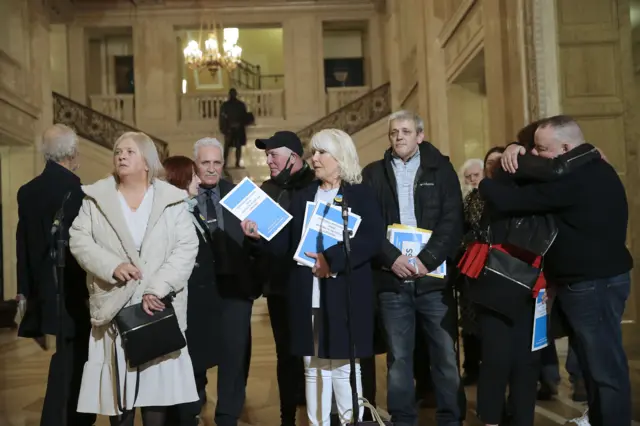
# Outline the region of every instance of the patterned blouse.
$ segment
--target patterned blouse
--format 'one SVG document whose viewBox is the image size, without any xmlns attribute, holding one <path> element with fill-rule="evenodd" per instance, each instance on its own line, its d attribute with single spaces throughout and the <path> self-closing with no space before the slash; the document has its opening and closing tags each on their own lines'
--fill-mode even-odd
<svg viewBox="0 0 640 426">
<path fill-rule="evenodd" d="M 463 240 L 463 248 L 465 249 L 472 241 L 484 240 L 483 236 L 485 232 L 483 230 L 481 224 L 481 220 L 484 208 L 484 202 L 479 193 L 478 189 L 473 189 L 465 198 L 463 202 L 465 226 L 465 232 Z"/>
</svg>

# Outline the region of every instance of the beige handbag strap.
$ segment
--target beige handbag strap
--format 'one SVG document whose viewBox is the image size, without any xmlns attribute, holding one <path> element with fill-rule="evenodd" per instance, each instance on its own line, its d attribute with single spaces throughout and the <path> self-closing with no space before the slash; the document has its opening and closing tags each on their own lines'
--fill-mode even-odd
<svg viewBox="0 0 640 426">
<path fill-rule="evenodd" d="M 378 423 L 379 426 L 385 426 L 384 422 L 382 418 L 375 407 L 365 398 L 358 398 L 359 402 L 359 407 L 362 407 L 370 410 L 373 420 Z M 349 410 L 346 412 L 350 411 L 352 410 Z"/>
</svg>

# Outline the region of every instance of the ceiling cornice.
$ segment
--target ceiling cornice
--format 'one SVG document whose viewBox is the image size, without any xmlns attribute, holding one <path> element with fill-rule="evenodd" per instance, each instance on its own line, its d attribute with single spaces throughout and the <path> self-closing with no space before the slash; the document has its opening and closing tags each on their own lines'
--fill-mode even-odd
<svg viewBox="0 0 640 426">
<path fill-rule="evenodd" d="M 261 1 L 223 0 L 210 2 L 185 0 L 181 1 L 165 0 L 165 5 L 149 5 L 136 7 L 131 4 L 120 4 L 109 7 L 84 5 L 75 9 L 74 17 L 77 24 L 115 25 L 116 21 L 120 20 L 120 25 L 130 25 L 135 19 L 157 17 L 163 17 L 177 25 L 193 24 L 199 22 L 203 12 L 215 14 L 216 18 L 221 21 L 256 22 L 274 22 L 282 20 L 283 14 L 302 13 L 318 13 L 336 20 L 343 16 L 345 20 L 354 19 L 359 15 L 373 14 L 377 13 L 376 4 L 370 0 L 289 0 L 270 0 Z"/>
</svg>

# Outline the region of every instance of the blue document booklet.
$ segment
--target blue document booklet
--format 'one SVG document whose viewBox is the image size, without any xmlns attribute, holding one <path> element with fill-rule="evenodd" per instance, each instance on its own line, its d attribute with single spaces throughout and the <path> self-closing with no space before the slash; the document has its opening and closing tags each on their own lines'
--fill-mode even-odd
<svg viewBox="0 0 640 426">
<path fill-rule="evenodd" d="M 305 255 L 306 252 L 315 253 L 321 252 L 343 241 L 343 224 L 342 211 L 341 207 L 335 206 L 322 201 L 316 203 L 312 210 L 308 202 L 305 218 L 309 217 L 308 222 L 302 232 L 302 237 L 298 246 L 294 254 L 294 258 L 299 264 L 311 267 L 315 265 L 315 260 Z M 356 234 L 357 230 L 361 222 L 361 216 L 349 212 L 348 226 L 352 239 Z M 312 211 L 310 215 L 307 212 Z"/>
<path fill-rule="evenodd" d="M 258 228 L 257 230 L 260 235 L 267 240 L 270 240 L 282 230 L 292 218 L 290 214 L 264 192 L 252 181 L 246 176 L 242 181 L 229 192 L 226 196 L 221 199 L 220 204 L 229 211 L 241 221 L 247 219 L 255 222 Z"/>
<path fill-rule="evenodd" d="M 547 332 L 548 328 L 547 321 L 548 321 L 547 304 L 544 298 L 546 291 L 545 289 L 541 289 L 538 294 L 536 301 L 534 314 L 532 344 L 532 352 L 545 348 L 548 344 L 548 337 Z"/>
<path fill-rule="evenodd" d="M 417 266 L 415 263 L 415 258 L 426 245 L 432 235 L 432 231 L 410 226 L 397 224 L 394 224 L 387 227 L 387 239 L 405 255 L 410 258 L 410 262 L 414 260 L 413 264 L 417 272 Z M 426 275 L 443 279 L 447 273 L 446 262 L 445 262 Z"/>
</svg>

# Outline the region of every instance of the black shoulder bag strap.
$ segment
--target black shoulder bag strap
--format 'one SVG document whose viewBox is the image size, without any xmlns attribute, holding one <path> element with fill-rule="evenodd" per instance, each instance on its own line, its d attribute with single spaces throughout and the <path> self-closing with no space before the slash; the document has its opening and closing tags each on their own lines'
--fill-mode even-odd
<svg viewBox="0 0 640 426">
<path fill-rule="evenodd" d="M 119 413 L 118 416 L 120 421 L 123 421 L 122 417 L 125 413 L 126 406 L 126 402 L 123 397 L 121 393 L 120 380 L 120 371 L 116 343 L 117 331 L 113 339 L 113 353 L 115 364 L 115 370 L 116 396 Z M 132 405 L 131 410 L 135 410 L 135 405 L 139 393 L 140 371 L 140 367 L 136 367 L 136 379 L 134 395 L 134 401 Z M 125 379 L 126 375 L 127 370 L 125 367 Z M 125 381 L 125 386 L 127 385 L 126 380 Z"/>
</svg>

